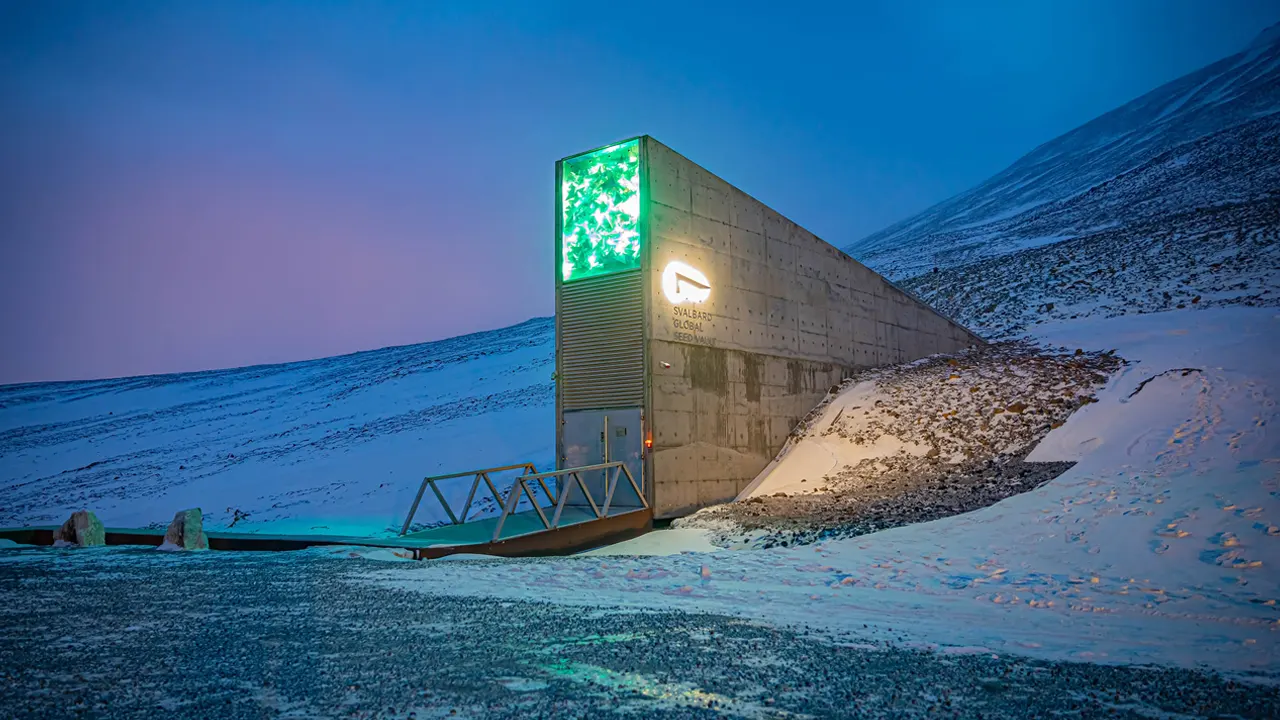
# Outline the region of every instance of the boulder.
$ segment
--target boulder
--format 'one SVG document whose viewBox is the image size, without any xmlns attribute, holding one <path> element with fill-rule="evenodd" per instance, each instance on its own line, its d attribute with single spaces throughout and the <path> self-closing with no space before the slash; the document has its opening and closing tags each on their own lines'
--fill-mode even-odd
<svg viewBox="0 0 1280 720">
<path fill-rule="evenodd" d="M 94 513 L 87 510 L 81 510 L 73 513 L 63 525 L 54 532 L 54 546 L 75 546 L 84 547 L 105 545 L 105 529 Z"/>
<path fill-rule="evenodd" d="M 198 507 L 177 512 L 166 533 L 160 549 L 167 550 L 203 550 L 208 549 L 207 539 L 202 528 L 202 511 Z"/>
</svg>

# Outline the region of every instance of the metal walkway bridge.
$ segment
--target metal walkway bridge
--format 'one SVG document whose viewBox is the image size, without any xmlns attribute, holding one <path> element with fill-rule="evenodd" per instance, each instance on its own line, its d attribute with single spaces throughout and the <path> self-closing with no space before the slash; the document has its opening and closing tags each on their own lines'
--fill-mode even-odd
<svg viewBox="0 0 1280 720">
<path fill-rule="evenodd" d="M 639 534 L 650 528 L 653 516 L 641 483 L 637 482 L 624 462 L 618 461 L 538 473 L 531 462 L 424 478 L 401 530 L 401 539 L 423 545 L 418 553 L 423 557 L 434 557 L 463 552 L 502 555 L 560 554 L 586 549 Z M 428 487 L 449 520 L 448 524 L 410 532 Z M 462 478 L 472 479 L 466 497 L 458 511 L 449 503 L 439 483 Z M 471 517 L 477 494 L 486 491 L 500 512 L 484 517 Z M 525 471 L 514 480 L 504 496 L 490 476 L 515 470 Z"/>
<path fill-rule="evenodd" d="M 205 532 L 211 550 L 268 551 L 293 550 L 316 546 L 358 546 L 390 548 L 419 560 L 461 553 L 507 556 L 560 555 L 588 549 L 640 535 L 652 527 L 652 512 L 644 492 L 643 479 L 639 485 L 623 462 L 618 461 L 540 473 L 529 463 L 424 478 L 398 537 L 385 538 L 326 535 L 275 535 L 255 533 Z M 106 528 L 105 541 L 107 545 L 161 545 L 165 529 Z M 0 528 L 0 538 L 31 545 L 52 545 L 55 526 Z M 413 523 L 429 487 L 448 519 L 446 523 L 414 530 Z M 442 482 L 471 477 L 466 498 L 458 508 L 448 502 Z M 516 470 L 523 471 L 503 493 L 492 475 Z M 490 507 L 472 513 L 483 482 L 485 496 L 494 500 Z"/>
</svg>

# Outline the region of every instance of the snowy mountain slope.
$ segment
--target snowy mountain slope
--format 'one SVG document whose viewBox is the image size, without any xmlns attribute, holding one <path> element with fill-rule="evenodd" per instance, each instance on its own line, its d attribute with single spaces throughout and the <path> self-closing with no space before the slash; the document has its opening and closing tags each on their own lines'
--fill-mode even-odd
<svg viewBox="0 0 1280 720">
<path fill-rule="evenodd" d="M 1280 127 L 1280 31 L 1272 27 L 1244 51 L 1174 81 L 1041 146 L 980 185 L 845 248 L 847 252 L 895 280 L 904 280 L 938 268 L 948 269 L 1027 248 L 1089 236 L 1105 230 L 1157 223 L 1162 219 L 1226 205 L 1241 206 L 1273 200 L 1280 189 L 1280 165 L 1277 161 Z"/>
<path fill-rule="evenodd" d="M 989 339 L 1018 334 L 1041 322 L 1097 316 L 1106 317 L 1178 309 L 1237 305 L 1274 306 L 1280 303 L 1280 200 L 1279 196 L 1259 202 L 1201 208 L 1178 215 L 1140 221 L 1057 243 L 916 276 L 898 284 Z"/>
<path fill-rule="evenodd" d="M 34 384 L 0 387 L 0 526 L 59 523 L 74 509 L 93 508 L 108 526 L 141 526 L 168 522 L 179 508 L 201 506 L 209 528 L 249 531 L 312 532 L 377 535 L 399 525 L 423 475 L 529 460 L 543 467 L 553 462 L 553 413 L 554 325 L 543 317 L 500 330 L 313 361 L 204 372 L 83 382 Z M 432 520 L 428 502 L 417 520 Z"/>
</svg>

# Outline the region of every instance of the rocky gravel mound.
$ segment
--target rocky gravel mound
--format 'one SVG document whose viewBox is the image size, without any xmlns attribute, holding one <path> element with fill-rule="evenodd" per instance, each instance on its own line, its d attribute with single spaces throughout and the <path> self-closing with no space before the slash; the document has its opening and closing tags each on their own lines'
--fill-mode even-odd
<svg viewBox="0 0 1280 720">
<path fill-rule="evenodd" d="M 1061 474 L 1074 464 L 1067 462 L 1029 463 L 1018 456 L 952 465 L 901 458 L 890 458 L 880 462 L 891 469 L 871 475 L 864 466 L 842 472 L 841 480 L 857 475 L 861 482 L 856 490 L 749 498 L 733 505 L 719 506 L 728 512 L 719 516 L 733 518 L 734 529 L 723 533 L 720 544 L 733 544 L 735 535 L 760 535 L 749 540 L 756 547 L 788 546 L 861 535 L 911 523 L 924 522 L 979 509 L 1016 494 L 1030 491 Z"/>
<path fill-rule="evenodd" d="M 869 379 L 877 385 L 874 400 L 842 408 L 831 424 L 820 430 L 824 436 L 836 435 L 856 445 L 868 444 L 887 434 L 905 443 L 927 446 L 926 458 L 954 462 L 1015 454 L 1039 441 L 1049 430 L 1061 424 L 1076 409 L 1095 400 L 1093 393 L 1124 362 L 1112 352 L 1046 351 L 1028 343 L 1012 342 L 996 344 L 954 356 L 935 356 L 925 361 L 887 368 L 845 381 L 847 388 Z"/>
<path fill-rule="evenodd" d="M 1024 342 L 998 343 L 952 356 L 937 356 L 914 363 L 870 370 L 850 379 L 797 430 L 790 452 L 804 442 L 816 443 L 838 460 L 832 471 L 818 477 L 801 477 L 776 491 L 779 484 L 771 475 L 743 501 L 708 508 L 675 523 L 679 526 L 713 529 L 717 544 L 767 546 L 815 542 L 834 537 L 846 537 L 971 511 L 1037 487 L 1069 469 L 1070 463 L 1032 463 L 1024 460 L 1037 443 L 1079 408 L 1094 401 L 1094 393 L 1125 361 L 1112 352 L 1041 348 Z M 774 471 L 786 477 L 785 463 Z"/>
</svg>

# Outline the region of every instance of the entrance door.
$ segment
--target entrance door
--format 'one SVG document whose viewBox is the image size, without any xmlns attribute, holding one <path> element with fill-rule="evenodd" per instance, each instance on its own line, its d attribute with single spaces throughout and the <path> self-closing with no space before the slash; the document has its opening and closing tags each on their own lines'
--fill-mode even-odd
<svg viewBox="0 0 1280 720">
<path fill-rule="evenodd" d="M 615 409 L 564 412 L 562 468 L 578 467 L 615 461 L 623 461 L 638 486 L 643 490 L 642 457 L 643 448 L 642 411 L 639 407 Z M 604 503 L 606 475 L 604 471 L 582 473 L 582 478 L 598 506 Z M 614 496 L 612 507 L 625 508 L 642 507 L 623 475 Z M 574 482 L 570 487 L 567 505 L 590 506 Z M 573 482 L 565 478 L 561 482 Z"/>
</svg>

